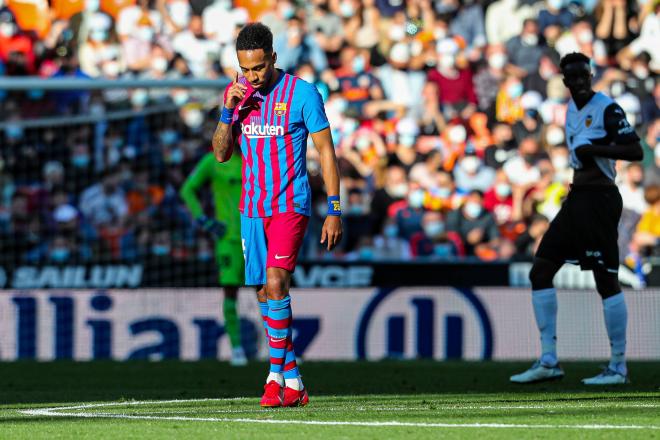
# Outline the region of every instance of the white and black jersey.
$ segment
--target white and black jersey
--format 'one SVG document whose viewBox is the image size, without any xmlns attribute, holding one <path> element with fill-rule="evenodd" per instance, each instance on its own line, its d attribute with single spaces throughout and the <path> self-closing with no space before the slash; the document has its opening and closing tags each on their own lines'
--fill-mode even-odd
<svg viewBox="0 0 660 440">
<path fill-rule="evenodd" d="M 569 149 L 569 162 L 571 167 L 579 171 L 584 166 L 577 156 L 576 149 L 584 145 L 596 145 L 627 144 L 640 141 L 633 128 L 626 119 L 625 112 L 614 100 L 598 91 L 584 107 L 578 110 L 573 100 L 570 100 L 566 117 L 566 137 Z M 615 160 L 602 157 L 594 157 L 594 162 L 607 178 L 614 180 L 616 175 L 615 166 Z"/>
</svg>

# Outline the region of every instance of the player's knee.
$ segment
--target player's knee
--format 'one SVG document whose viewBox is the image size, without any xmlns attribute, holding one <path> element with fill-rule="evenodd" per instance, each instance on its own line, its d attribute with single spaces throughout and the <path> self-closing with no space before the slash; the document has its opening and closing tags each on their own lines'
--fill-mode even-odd
<svg viewBox="0 0 660 440">
<path fill-rule="evenodd" d="M 267 295 L 269 299 L 280 300 L 288 295 L 288 289 L 286 277 L 282 276 L 278 274 L 269 274 L 267 282 Z"/>
<path fill-rule="evenodd" d="M 544 263 L 539 261 L 535 261 L 529 274 L 529 279 L 531 283 L 533 290 L 538 290 L 545 289 L 553 287 L 552 281 L 555 273 L 548 267 Z"/>
<path fill-rule="evenodd" d="M 621 292 L 621 288 L 616 274 L 594 272 L 594 278 L 596 282 L 596 287 L 599 294 L 603 299 L 613 296 Z"/>
</svg>

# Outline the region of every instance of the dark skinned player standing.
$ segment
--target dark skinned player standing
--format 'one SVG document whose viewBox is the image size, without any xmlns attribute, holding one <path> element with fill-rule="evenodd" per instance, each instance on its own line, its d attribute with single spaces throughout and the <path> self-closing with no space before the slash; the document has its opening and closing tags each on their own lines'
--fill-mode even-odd
<svg viewBox="0 0 660 440">
<path fill-rule="evenodd" d="M 628 383 L 628 374 L 625 359 L 627 312 L 624 296 L 618 281 L 619 257 L 617 243 L 617 228 L 622 210 L 622 200 L 615 182 L 615 160 L 640 161 L 643 156 L 640 140 L 626 118 L 625 113 L 617 103 L 602 93 L 595 93 L 591 87 L 592 76 L 589 58 L 580 53 L 571 53 L 562 58 L 560 65 L 564 83 L 571 95 L 566 120 L 566 134 L 574 176 L 569 194 L 539 245 L 530 274 L 534 313 L 541 336 L 541 357 L 531 368 L 510 378 L 513 383 L 531 383 L 562 378 L 564 373 L 559 365 L 556 350 L 556 329 L 557 301 L 552 279 L 564 263 L 579 264 L 582 270 L 591 270 L 603 303 L 605 323 L 611 347 L 611 358 L 608 366 L 599 375 L 582 380 L 585 385 L 610 385 Z"/>
</svg>

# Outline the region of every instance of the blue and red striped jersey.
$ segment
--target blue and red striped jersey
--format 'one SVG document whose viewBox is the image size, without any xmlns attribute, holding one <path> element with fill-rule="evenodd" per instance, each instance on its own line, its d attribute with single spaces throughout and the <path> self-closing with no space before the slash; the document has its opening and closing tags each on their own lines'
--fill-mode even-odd
<svg viewBox="0 0 660 440">
<path fill-rule="evenodd" d="M 240 145 L 243 158 L 243 188 L 239 209 L 242 214 L 249 217 L 266 217 L 285 212 L 296 212 L 307 216 L 311 216 L 311 191 L 308 180 L 306 164 L 307 140 L 309 133 L 314 133 L 329 127 L 322 100 L 315 86 L 277 69 L 278 79 L 269 90 L 261 91 L 253 89 L 244 77 L 238 80 L 248 87 L 245 97 L 236 107 L 234 111 L 232 130 Z"/>
</svg>

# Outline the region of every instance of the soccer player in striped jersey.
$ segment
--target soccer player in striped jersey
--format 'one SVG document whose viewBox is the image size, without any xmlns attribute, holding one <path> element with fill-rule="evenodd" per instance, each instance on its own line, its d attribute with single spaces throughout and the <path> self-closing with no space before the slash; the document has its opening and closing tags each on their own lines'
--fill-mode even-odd
<svg viewBox="0 0 660 440">
<path fill-rule="evenodd" d="M 561 378 L 564 374 L 558 363 L 556 344 L 557 301 L 552 279 L 564 263 L 579 264 L 582 270 L 592 270 L 598 292 L 602 298 L 605 324 L 611 347 L 611 360 L 602 373 L 582 381 L 587 385 L 610 385 L 627 383 L 628 375 L 625 359 L 627 312 L 624 296 L 618 281 L 619 256 L 617 242 L 617 229 L 622 210 L 622 199 L 615 182 L 615 160 L 640 161 L 643 155 L 638 136 L 626 119 L 625 113 L 619 105 L 604 94 L 594 92 L 591 87 L 592 74 L 589 58 L 580 53 L 571 53 L 562 58 L 560 64 L 564 83 L 571 95 L 566 118 L 566 138 L 568 142 L 571 166 L 574 170 L 573 183 L 567 198 L 539 244 L 530 274 L 533 309 L 541 337 L 541 357 L 531 368 L 510 378 L 513 383 L 530 383 Z"/>
<path fill-rule="evenodd" d="M 259 23 L 245 25 L 238 35 L 236 44 L 237 56 L 244 77 L 237 76 L 224 93 L 224 107 L 213 138 L 213 152 L 219 163 L 228 160 L 235 146 L 239 145 L 243 156 L 242 177 L 243 186 L 239 208 L 241 215 L 241 233 L 245 263 L 246 285 L 255 285 L 270 349 L 270 368 L 261 402 L 262 407 L 306 405 L 308 401 L 308 394 L 301 380 L 292 343 L 292 318 L 289 291 L 291 277 L 311 212 L 311 192 L 307 177 L 306 160 L 307 137 L 311 134 L 314 145 L 319 150 L 322 173 L 328 196 L 328 213 L 322 229 L 321 242 L 331 251 L 342 237 L 339 195 L 339 172 L 328 122 L 320 95 L 313 85 L 275 68 L 277 57 L 272 48 L 272 33 L 267 27 Z"/>
</svg>

